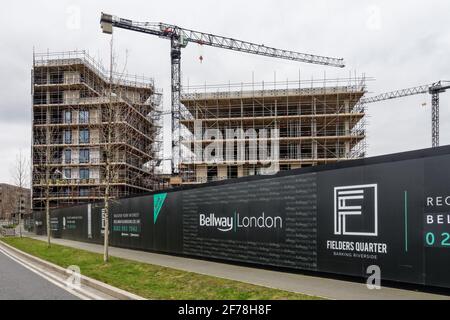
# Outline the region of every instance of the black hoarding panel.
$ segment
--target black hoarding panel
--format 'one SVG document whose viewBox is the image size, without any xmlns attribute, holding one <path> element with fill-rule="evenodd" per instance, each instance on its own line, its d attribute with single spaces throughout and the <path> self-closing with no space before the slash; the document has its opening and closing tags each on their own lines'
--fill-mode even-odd
<svg viewBox="0 0 450 320">
<path fill-rule="evenodd" d="M 419 283 L 424 283 L 423 275 L 423 249 L 420 243 L 421 217 L 421 203 L 424 177 L 423 160 L 412 160 L 376 165 L 336 170 L 319 173 L 318 240 L 318 266 L 320 271 L 359 276 L 366 276 L 368 266 L 380 266 L 383 279 Z"/>
<path fill-rule="evenodd" d="M 425 193 L 419 204 L 423 207 L 422 219 L 423 227 L 421 234 L 419 235 L 424 252 L 424 266 L 425 282 L 429 285 L 450 287 L 450 197 L 450 156 L 442 156 L 438 157 L 425 159 Z"/>
<path fill-rule="evenodd" d="M 166 193 L 156 194 L 152 196 L 153 210 L 153 245 L 152 250 L 164 252 L 169 252 L 178 254 L 182 253 L 182 213 L 181 204 L 182 192 L 174 192 L 172 193 Z"/>
<path fill-rule="evenodd" d="M 133 202 L 132 211 L 139 214 L 141 223 L 140 238 L 140 248 L 143 250 L 151 250 L 152 246 L 153 238 L 152 232 L 153 220 L 153 208 L 152 197 L 148 196 L 133 198 Z"/>
<path fill-rule="evenodd" d="M 190 255 L 223 259 L 291 268 L 316 270 L 316 182 L 315 174 L 270 179 L 190 190 L 183 192 L 183 239 L 184 253 Z"/>
<path fill-rule="evenodd" d="M 33 212 L 34 226 L 34 232 L 38 235 L 45 235 L 46 233 L 46 227 L 45 212 L 39 211 L 35 211 L 37 212 Z"/>
<path fill-rule="evenodd" d="M 61 234 L 63 238 L 72 240 L 87 239 L 88 227 L 87 215 L 88 205 L 82 205 L 84 206 L 75 207 L 64 209 L 60 215 L 59 213 L 60 230 Z"/>
<path fill-rule="evenodd" d="M 144 231 L 146 226 L 144 220 L 145 211 L 144 213 L 145 203 L 141 198 L 127 199 L 121 200 L 120 203 L 116 203 L 111 207 L 110 218 L 111 224 L 110 228 L 111 236 L 111 244 L 119 247 L 138 249 L 145 249 Z"/>
<path fill-rule="evenodd" d="M 89 231 L 86 236 L 89 242 L 97 243 L 102 245 L 104 242 L 104 223 L 103 208 L 103 204 L 97 203 L 88 206 L 86 214 L 88 217 L 87 221 L 92 226 L 87 230 Z"/>
</svg>

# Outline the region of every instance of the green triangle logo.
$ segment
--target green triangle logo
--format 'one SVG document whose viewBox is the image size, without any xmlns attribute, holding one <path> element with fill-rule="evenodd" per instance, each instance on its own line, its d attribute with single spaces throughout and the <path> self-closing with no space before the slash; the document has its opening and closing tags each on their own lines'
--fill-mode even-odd
<svg viewBox="0 0 450 320">
<path fill-rule="evenodd" d="M 166 199 L 167 195 L 167 193 L 162 193 L 164 194 L 158 194 L 154 195 L 154 213 L 153 211 L 154 217 L 154 224 L 156 224 L 157 219 L 164 203 Z"/>
</svg>

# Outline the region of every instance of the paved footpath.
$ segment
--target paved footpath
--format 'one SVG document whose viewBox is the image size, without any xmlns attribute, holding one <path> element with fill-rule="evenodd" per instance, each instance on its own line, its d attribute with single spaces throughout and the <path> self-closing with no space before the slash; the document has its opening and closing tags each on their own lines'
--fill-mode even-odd
<svg viewBox="0 0 450 320">
<path fill-rule="evenodd" d="M 110 255 L 131 260 L 202 274 L 249 283 L 283 290 L 334 299 L 355 300 L 371 300 L 376 299 L 399 300 L 430 300 L 434 299 L 445 300 L 450 300 L 450 296 L 395 288 L 384 287 L 380 290 L 369 290 L 364 284 L 348 281 L 267 270 L 187 258 L 111 247 Z M 97 253 L 103 253 L 103 245 L 85 243 L 62 239 L 52 239 L 54 243 Z M 34 236 L 33 238 L 45 241 L 45 237 Z"/>
<path fill-rule="evenodd" d="M 78 300 L 78 298 L 67 291 L 61 288 L 28 269 L 2 252 L 0 252 L 0 300 Z"/>
</svg>

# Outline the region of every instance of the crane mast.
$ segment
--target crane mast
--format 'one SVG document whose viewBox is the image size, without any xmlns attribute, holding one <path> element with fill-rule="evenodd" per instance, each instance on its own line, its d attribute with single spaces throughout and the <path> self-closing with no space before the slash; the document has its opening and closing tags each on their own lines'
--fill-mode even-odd
<svg viewBox="0 0 450 320">
<path fill-rule="evenodd" d="M 264 45 L 211 34 L 182 28 L 171 24 L 162 23 L 138 22 L 127 19 L 120 18 L 109 14 L 102 13 L 100 23 L 104 33 L 112 34 L 114 27 L 133 31 L 157 36 L 171 41 L 171 93 L 172 103 L 171 107 L 172 125 L 172 173 L 176 174 L 179 173 L 179 163 L 181 160 L 181 145 L 180 141 L 181 137 L 180 125 L 181 115 L 181 49 L 186 47 L 189 42 L 207 46 L 247 53 L 257 55 L 299 62 L 343 68 L 345 65 L 343 59 L 309 54 L 269 47 Z"/>
<path fill-rule="evenodd" d="M 422 94 L 430 94 L 432 99 L 432 147 L 439 147 L 440 143 L 440 94 L 446 92 L 446 90 L 450 89 L 450 85 L 445 85 L 443 84 L 449 81 L 438 81 L 438 82 L 431 84 L 389 92 L 377 95 L 372 97 L 360 99 L 360 104 L 367 104 L 394 99 L 410 96 Z"/>
</svg>

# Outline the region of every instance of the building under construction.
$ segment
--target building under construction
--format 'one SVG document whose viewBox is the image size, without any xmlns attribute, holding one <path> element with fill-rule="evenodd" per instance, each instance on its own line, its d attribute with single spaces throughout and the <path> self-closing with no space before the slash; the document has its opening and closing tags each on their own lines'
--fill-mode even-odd
<svg viewBox="0 0 450 320">
<path fill-rule="evenodd" d="M 186 87 L 181 99 L 183 105 L 181 112 L 181 153 L 180 174 L 184 184 L 199 183 L 263 174 L 271 174 L 280 171 L 331 163 L 365 157 L 365 109 L 360 100 L 365 93 L 365 77 L 352 79 L 305 81 L 277 83 L 256 83 L 222 86 Z M 273 156 L 269 162 L 260 157 L 262 146 L 257 142 L 268 141 L 267 150 L 269 155 Z M 212 158 L 205 155 L 210 153 L 213 145 Z M 270 171 L 265 170 L 270 166 Z"/>
<path fill-rule="evenodd" d="M 153 79 L 114 73 L 106 70 L 84 51 L 73 52 L 34 54 L 32 76 L 33 111 L 32 150 L 33 175 L 32 184 L 33 210 L 43 209 L 49 200 L 49 208 L 99 200 L 104 197 L 107 181 L 110 188 L 110 195 L 115 198 L 153 191 L 158 183 L 154 170 L 160 148 L 160 104 L 161 94 L 156 92 Z"/>
<path fill-rule="evenodd" d="M 162 121 L 161 94 L 155 91 L 154 80 L 109 72 L 84 52 L 34 54 L 33 67 L 33 210 L 45 208 L 47 199 L 51 208 L 104 199 L 106 184 L 111 186 L 110 195 L 116 198 L 154 191 L 163 187 L 163 175 L 156 174 L 155 168 L 161 159 Z M 281 171 L 365 157 L 365 110 L 361 99 L 365 92 L 365 77 L 351 79 L 239 84 L 220 86 L 184 87 L 181 99 L 180 122 L 181 142 L 179 178 L 172 179 L 172 184 L 194 184 L 257 175 L 272 174 Z"/>
</svg>

